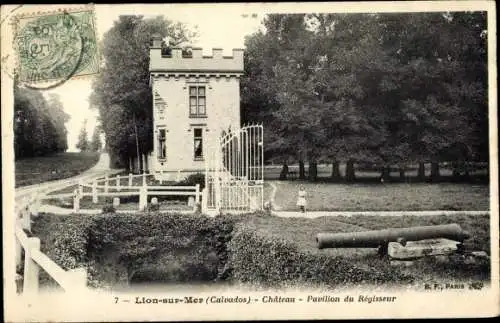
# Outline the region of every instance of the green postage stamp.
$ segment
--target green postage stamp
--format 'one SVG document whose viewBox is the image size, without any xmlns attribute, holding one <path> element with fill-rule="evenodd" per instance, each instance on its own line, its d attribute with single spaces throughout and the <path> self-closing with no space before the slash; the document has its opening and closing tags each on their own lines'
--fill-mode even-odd
<svg viewBox="0 0 500 323">
<path fill-rule="evenodd" d="M 66 10 L 59 10 L 45 13 L 39 12 L 27 15 L 16 16 L 14 25 L 15 31 L 14 45 L 17 53 L 17 73 L 18 81 L 26 86 L 42 89 L 51 88 L 61 84 L 71 78 L 99 73 L 99 58 L 98 54 L 94 11 L 92 6 L 86 6 L 80 9 Z"/>
</svg>

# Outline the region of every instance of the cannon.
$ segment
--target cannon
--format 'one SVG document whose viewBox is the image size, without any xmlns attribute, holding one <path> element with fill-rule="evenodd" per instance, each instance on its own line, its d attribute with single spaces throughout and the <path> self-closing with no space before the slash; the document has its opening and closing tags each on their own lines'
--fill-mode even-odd
<svg viewBox="0 0 500 323">
<path fill-rule="evenodd" d="M 441 238 L 453 240 L 462 243 L 465 239 L 469 238 L 469 234 L 465 231 L 457 224 L 453 224 L 399 228 L 356 232 L 344 233 L 317 233 L 316 240 L 318 249 L 333 248 L 379 248 L 379 253 L 384 254 L 387 252 L 387 247 L 390 242 L 398 242 L 405 247 L 407 241 L 416 241 L 428 239 L 434 239 Z"/>
</svg>

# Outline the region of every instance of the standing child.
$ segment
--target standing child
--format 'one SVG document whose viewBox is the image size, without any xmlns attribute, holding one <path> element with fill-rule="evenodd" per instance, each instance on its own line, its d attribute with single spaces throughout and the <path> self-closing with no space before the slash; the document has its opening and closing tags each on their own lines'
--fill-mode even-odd
<svg viewBox="0 0 500 323">
<path fill-rule="evenodd" d="M 305 213 L 305 210 L 307 203 L 306 199 L 307 193 L 305 190 L 304 186 L 301 185 L 299 189 L 298 195 L 297 206 L 299 206 L 302 213 Z"/>
</svg>

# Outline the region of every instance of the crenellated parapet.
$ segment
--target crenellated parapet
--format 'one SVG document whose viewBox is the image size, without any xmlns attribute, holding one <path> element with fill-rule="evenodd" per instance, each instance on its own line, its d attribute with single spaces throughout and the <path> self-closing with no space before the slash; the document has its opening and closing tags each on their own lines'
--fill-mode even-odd
<svg viewBox="0 0 500 323">
<path fill-rule="evenodd" d="M 168 75 L 176 75 L 205 73 L 216 74 L 242 74 L 244 70 L 243 53 L 243 49 L 233 49 L 232 56 L 223 56 L 223 50 L 219 48 L 213 48 L 211 56 L 204 56 L 202 52 L 202 48 L 192 48 L 191 55 L 187 57 L 182 55 L 182 48 L 172 48 L 169 56 L 162 55 L 161 42 L 161 37 L 157 36 L 153 36 L 153 43 L 150 49 L 150 65 L 149 69 L 151 73 L 164 73 Z"/>
</svg>

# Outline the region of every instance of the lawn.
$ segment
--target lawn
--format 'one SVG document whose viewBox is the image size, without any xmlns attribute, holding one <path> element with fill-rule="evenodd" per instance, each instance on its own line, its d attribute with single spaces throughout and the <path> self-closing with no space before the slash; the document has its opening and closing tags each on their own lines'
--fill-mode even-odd
<svg viewBox="0 0 500 323">
<path fill-rule="evenodd" d="M 304 185 L 308 195 L 308 211 L 397 211 L 404 210 L 408 211 L 451 210 L 489 210 L 489 185 L 478 185 L 451 183 L 430 184 L 422 183 L 404 184 L 400 183 L 382 184 L 353 184 L 313 183 L 297 181 L 272 181 L 277 187 L 274 205 L 282 210 L 297 210 L 296 203 L 299 186 Z"/>
<path fill-rule="evenodd" d="M 57 180 L 75 176 L 87 170 L 96 164 L 99 158 L 99 154 L 87 152 L 85 153 L 60 153 L 49 156 L 37 157 L 20 159 L 15 162 L 15 186 L 17 187 L 31 185 L 49 181 Z"/>
</svg>

